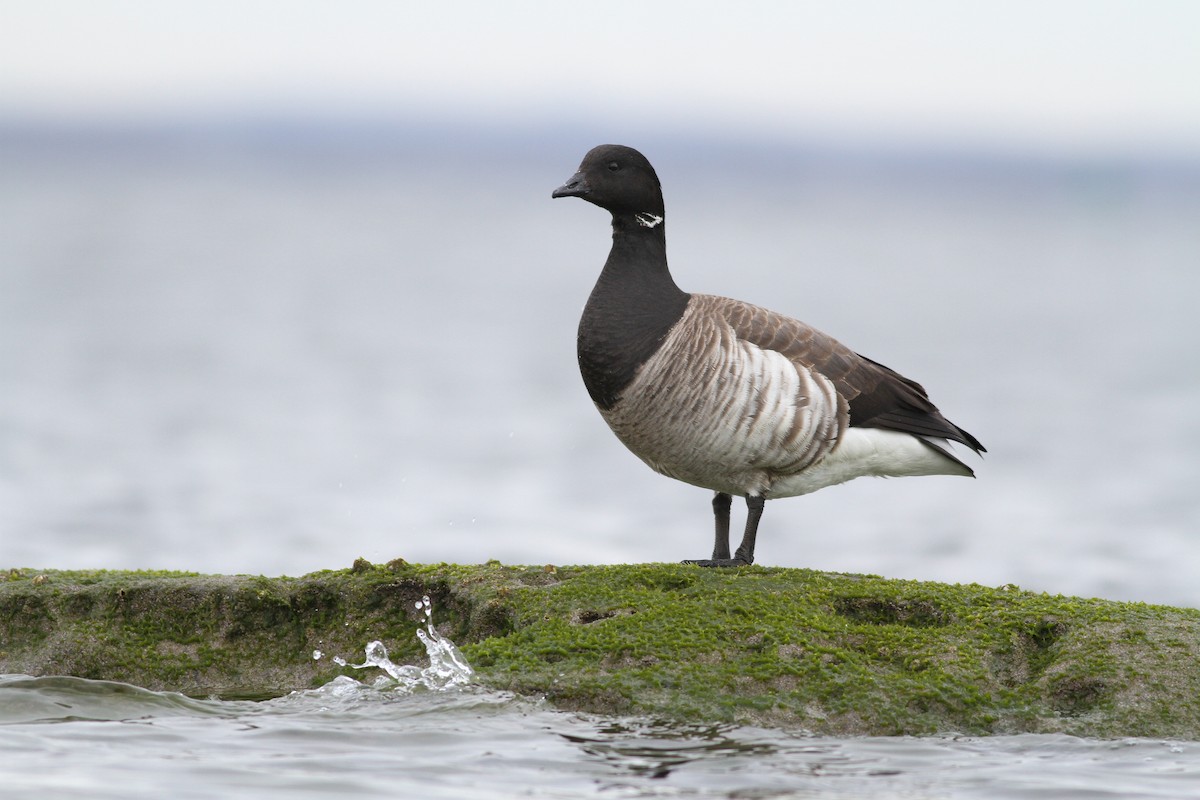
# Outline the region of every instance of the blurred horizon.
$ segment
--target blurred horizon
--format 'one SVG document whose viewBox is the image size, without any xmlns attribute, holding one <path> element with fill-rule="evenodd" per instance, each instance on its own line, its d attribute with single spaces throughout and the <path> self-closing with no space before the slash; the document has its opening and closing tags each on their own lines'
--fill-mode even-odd
<svg viewBox="0 0 1200 800">
<path fill-rule="evenodd" d="M 630 126 L 623 133 L 581 121 L 549 125 L 432 114 L 411 115 L 403 118 L 365 115 L 332 117 L 315 113 L 184 115 L 126 118 L 43 118 L 0 115 L 0 146 L 16 156 L 21 151 L 72 152 L 82 156 L 124 152 L 178 159 L 236 151 L 270 158 L 271 154 L 310 155 L 339 162 L 388 156 L 425 162 L 440 155 L 458 161 L 498 157 L 543 164 L 558 172 L 577 163 L 588 149 L 601 143 L 620 143 L 642 150 L 658 167 L 698 167 L 720 158 L 722 172 L 733 170 L 768 179 L 773 172 L 784 178 L 843 171 L 885 174 L 918 170 L 929 180 L 940 176 L 1027 179 L 1042 174 L 1053 176 L 1125 176 L 1187 185 L 1200 181 L 1200 153 L 1149 151 L 1067 153 L 1053 148 L 1023 148 L 969 141 L 951 145 L 930 141 L 898 141 L 868 136 L 842 137 L 816 135 L 779 137 L 746 131 L 716 132 L 654 124 Z"/>
</svg>

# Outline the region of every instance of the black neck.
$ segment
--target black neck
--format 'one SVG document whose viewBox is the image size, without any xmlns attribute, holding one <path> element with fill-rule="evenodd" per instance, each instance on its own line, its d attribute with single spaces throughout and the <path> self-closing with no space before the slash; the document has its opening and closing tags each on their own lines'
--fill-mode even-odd
<svg viewBox="0 0 1200 800">
<path fill-rule="evenodd" d="M 590 296 L 580 321 L 577 344 L 580 367 L 585 384 L 593 400 L 602 408 L 609 408 L 617 402 L 621 392 L 633 378 L 638 367 L 656 351 L 667 333 L 684 312 L 689 296 L 678 288 L 669 272 L 666 257 L 665 224 L 661 219 L 644 214 L 613 214 L 613 245 L 603 270 Z"/>
</svg>

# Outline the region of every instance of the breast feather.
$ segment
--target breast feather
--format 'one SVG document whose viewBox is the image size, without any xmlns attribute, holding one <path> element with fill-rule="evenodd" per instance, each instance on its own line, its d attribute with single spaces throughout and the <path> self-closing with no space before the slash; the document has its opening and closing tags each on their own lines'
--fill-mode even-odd
<svg viewBox="0 0 1200 800">
<path fill-rule="evenodd" d="M 636 454 L 659 472 L 702 486 L 741 493 L 765 491 L 778 476 L 802 470 L 819 460 L 835 445 L 838 431 L 845 425 L 847 411 L 830 379 L 776 350 L 746 339 L 713 303 L 723 299 L 695 295 L 684 315 L 668 334 L 659 350 L 643 365 L 617 405 L 604 414 L 616 434 Z"/>
</svg>

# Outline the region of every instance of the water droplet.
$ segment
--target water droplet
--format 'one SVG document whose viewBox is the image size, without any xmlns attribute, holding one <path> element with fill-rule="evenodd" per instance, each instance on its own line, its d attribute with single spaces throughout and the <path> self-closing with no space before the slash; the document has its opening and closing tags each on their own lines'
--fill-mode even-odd
<svg viewBox="0 0 1200 800">
<path fill-rule="evenodd" d="M 367 663 L 377 664 L 388 660 L 388 654 L 384 645 L 379 641 L 371 641 L 366 648 Z"/>
</svg>

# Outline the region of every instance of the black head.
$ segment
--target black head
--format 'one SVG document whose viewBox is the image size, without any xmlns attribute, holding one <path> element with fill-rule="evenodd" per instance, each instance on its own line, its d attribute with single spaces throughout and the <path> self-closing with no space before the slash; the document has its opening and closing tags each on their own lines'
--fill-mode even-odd
<svg viewBox="0 0 1200 800">
<path fill-rule="evenodd" d="M 629 147 L 618 145 L 600 145 L 588 152 L 575 175 L 552 193 L 552 197 L 579 197 L 618 215 L 639 215 L 662 222 L 664 207 L 660 183 L 652 166 L 640 152 Z"/>
</svg>

